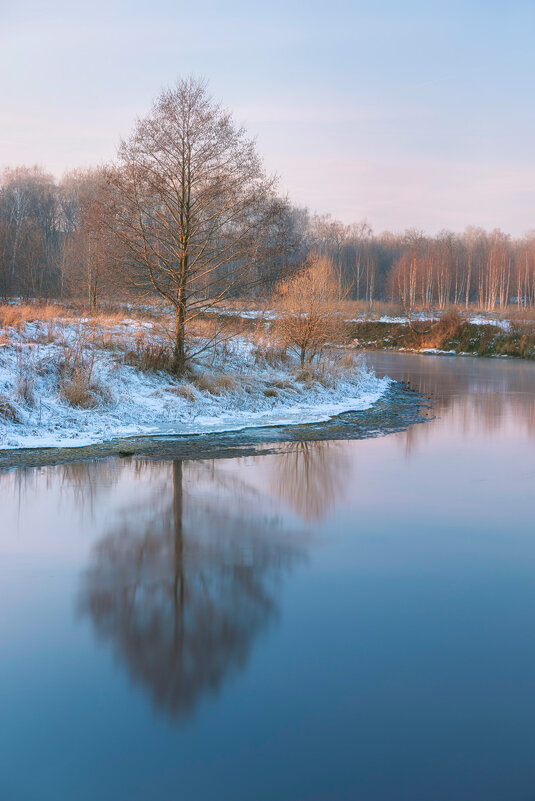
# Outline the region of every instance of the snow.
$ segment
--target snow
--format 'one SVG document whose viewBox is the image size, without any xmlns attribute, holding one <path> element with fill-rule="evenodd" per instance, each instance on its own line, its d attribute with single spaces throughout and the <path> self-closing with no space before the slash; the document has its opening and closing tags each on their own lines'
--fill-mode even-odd
<svg viewBox="0 0 535 801">
<path fill-rule="evenodd" d="M 509 331 L 511 326 L 510 321 L 496 318 L 480 316 L 474 316 L 469 318 L 469 322 L 474 325 L 491 325 L 500 328 L 505 331 Z"/>
<path fill-rule="evenodd" d="M 478 326 L 488 325 L 495 326 L 507 332 L 510 328 L 510 322 L 505 320 L 494 317 L 477 315 L 467 317 L 466 322 Z M 407 315 L 399 316 L 382 315 L 378 320 L 378 322 L 394 324 L 408 324 L 409 321 Z M 412 319 L 419 322 L 432 321 L 438 321 L 439 317 L 437 315 L 422 313 L 417 313 L 412 316 Z M 363 320 L 354 320 L 358 322 Z"/>
<path fill-rule="evenodd" d="M 277 312 L 272 309 L 263 310 L 255 309 L 249 310 L 216 306 L 206 310 L 206 313 L 213 313 L 221 316 L 236 317 L 243 319 L 249 319 L 271 321 L 277 319 Z M 363 312 L 352 318 L 346 318 L 346 322 L 362 323 L 367 322 L 377 322 L 391 324 L 400 324 L 405 325 L 409 323 L 409 319 L 406 314 L 396 315 L 385 314 L 378 317 L 371 313 Z M 510 321 L 494 317 L 491 312 L 488 316 L 483 314 L 465 317 L 466 321 L 474 325 L 491 325 L 506 331 L 510 330 Z M 414 322 L 435 322 L 439 320 L 440 313 L 418 311 L 413 313 L 411 317 Z"/>
<path fill-rule="evenodd" d="M 255 427 L 320 422 L 346 411 L 367 409 L 383 395 L 390 383 L 388 378 L 379 379 L 361 362 L 345 373 L 334 366 L 322 382 L 321 377 L 304 383 L 297 380 L 295 363 L 278 369 L 258 361 L 253 343 L 243 338 L 237 338 L 226 344 L 222 351 L 208 351 L 193 365 L 198 376 L 223 375 L 228 379 L 220 386 L 212 384 L 210 392 L 202 381 L 186 384 L 165 373 L 143 372 L 125 363 L 119 349 L 88 346 L 94 358 L 92 380 L 106 390 L 96 407 L 88 409 L 70 406 L 61 396 L 59 388 L 59 367 L 67 346 L 78 341 L 85 328 L 80 322 L 54 321 L 54 337 L 46 337 L 46 324 L 28 323 L 18 332 L 11 329 L 5 333 L 9 344 L 0 347 L 0 398 L 8 399 L 19 421 L 15 422 L 0 415 L 0 449 L 56 447 L 77 447 L 136 435 L 205 434 Z M 151 323 L 126 320 L 109 327 L 106 331 L 122 334 L 127 340 L 143 328 L 150 333 Z M 22 376 L 31 386 L 26 401 L 17 389 Z"/>
<path fill-rule="evenodd" d="M 408 324 L 409 321 L 408 316 L 394 316 L 384 315 L 379 318 L 378 322 L 384 323 L 397 324 Z M 434 315 L 429 316 L 429 315 L 420 313 L 412 315 L 412 320 L 423 321 L 433 321 L 437 319 Z"/>
<path fill-rule="evenodd" d="M 453 350 L 445 350 L 434 348 L 420 348 L 417 352 L 425 354 L 451 355 L 458 355 L 456 351 L 452 349 Z"/>
<path fill-rule="evenodd" d="M 205 310 L 205 313 L 213 313 L 221 316 L 238 317 L 242 319 L 256 319 L 273 320 L 277 318 L 277 312 L 273 310 L 262 310 L 256 309 L 250 310 L 226 308 L 219 306 L 215 306 Z"/>
</svg>

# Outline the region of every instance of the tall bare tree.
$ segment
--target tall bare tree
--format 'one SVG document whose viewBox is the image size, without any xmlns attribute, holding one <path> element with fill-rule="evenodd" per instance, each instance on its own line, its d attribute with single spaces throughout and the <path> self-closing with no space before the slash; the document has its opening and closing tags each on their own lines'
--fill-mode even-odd
<svg viewBox="0 0 535 801">
<path fill-rule="evenodd" d="M 239 286 L 254 265 L 272 210 L 274 180 L 266 177 L 253 142 L 234 123 L 231 115 L 211 99 L 204 82 L 190 78 L 161 93 L 147 116 L 138 121 L 131 136 L 120 145 L 118 167 L 109 173 L 115 204 L 114 215 L 138 284 L 153 289 L 170 304 L 174 311 L 174 371 L 183 373 L 186 363 L 186 326 L 192 319 Z"/>
</svg>

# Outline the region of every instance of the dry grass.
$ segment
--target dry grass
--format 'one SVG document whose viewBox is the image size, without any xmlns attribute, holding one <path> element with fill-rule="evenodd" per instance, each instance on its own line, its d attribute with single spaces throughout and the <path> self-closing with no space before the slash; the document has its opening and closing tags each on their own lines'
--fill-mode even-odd
<svg viewBox="0 0 535 801">
<path fill-rule="evenodd" d="M 293 384 L 291 381 L 284 379 L 277 379 L 272 382 L 272 386 L 279 389 L 284 390 L 291 389 L 293 388 Z"/>
<path fill-rule="evenodd" d="M 135 349 L 126 351 L 124 358 L 124 363 L 146 372 L 170 371 L 172 366 L 172 353 L 170 347 L 162 343 L 149 341 L 142 338 L 138 338 Z"/>
<path fill-rule="evenodd" d="M 263 394 L 267 397 L 278 397 L 278 393 L 276 389 L 273 387 L 269 387 L 265 389 Z"/>
<path fill-rule="evenodd" d="M 454 338 L 458 336 L 461 328 L 465 323 L 463 318 L 458 311 L 452 309 L 442 313 L 438 321 L 430 326 L 429 331 L 423 334 L 422 347 L 431 348 L 440 348 L 444 341 Z"/>
<path fill-rule="evenodd" d="M 290 359 L 285 346 L 270 344 L 262 342 L 253 351 L 255 362 L 255 364 L 262 366 L 266 364 L 271 367 L 276 368 L 288 363 Z"/>
<path fill-rule="evenodd" d="M 236 379 L 234 376 L 223 374 L 201 373 L 192 377 L 192 381 L 201 392 L 207 392 L 213 395 L 219 396 L 225 391 L 232 391 L 236 386 Z"/>
<path fill-rule="evenodd" d="M 167 391 L 179 396 L 190 402 L 194 402 L 196 399 L 196 394 L 194 388 L 189 384 L 180 384 L 173 387 L 169 387 Z"/>
<path fill-rule="evenodd" d="M 64 400 L 72 406 L 87 409 L 94 408 L 102 403 L 107 403 L 112 400 L 111 390 L 93 377 L 93 372 L 95 360 L 95 347 L 89 346 L 80 329 L 77 337 L 71 342 L 63 346 L 63 354 L 58 366 L 58 379 L 60 395 Z"/>
<path fill-rule="evenodd" d="M 60 317 L 72 317 L 72 312 L 67 311 L 66 307 L 55 304 L 45 304 L 34 303 L 30 304 L 0 304 L 0 328 L 17 328 L 29 322 L 44 321 L 51 321 Z"/>
<path fill-rule="evenodd" d="M 403 314 L 403 307 L 398 303 L 394 303 L 383 301 L 375 301 L 370 309 L 369 301 L 362 300 L 343 300 L 338 302 L 337 307 L 345 319 L 351 319 L 360 315 L 367 315 L 373 318 L 385 315 L 392 316 L 398 316 Z"/>
<path fill-rule="evenodd" d="M 6 395 L 0 393 L 0 418 L 14 423 L 21 423 L 16 407 L 15 406 Z"/>
<path fill-rule="evenodd" d="M 94 408 L 98 405 L 98 398 L 92 391 L 85 377 L 74 377 L 74 378 L 62 381 L 60 387 L 60 395 L 70 406 L 89 409 Z"/>
<path fill-rule="evenodd" d="M 323 383 L 323 371 L 319 369 L 319 366 L 310 363 L 296 370 L 295 377 L 298 382 L 307 386 L 311 386 L 318 382 Z"/>
<path fill-rule="evenodd" d="M 343 351 L 341 352 L 325 354 L 322 360 L 308 363 L 296 370 L 295 377 L 298 382 L 307 386 L 311 386 L 316 383 L 320 383 L 325 387 L 332 387 L 339 381 L 355 370 L 355 360 L 354 353 L 350 351 Z"/>
<path fill-rule="evenodd" d="M 60 380 L 60 396 L 71 406 L 80 408 L 89 409 L 95 408 L 103 403 L 109 403 L 111 400 L 111 393 L 109 389 L 99 382 L 91 379 L 85 374 L 76 374 L 72 378 Z"/>
<path fill-rule="evenodd" d="M 16 396 L 19 400 L 31 406 L 35 401 L 35 383 L 36 367 L 35 358 L 29 349 L 26 348 L 17 350 L 17 373 Z"/>
</svg>

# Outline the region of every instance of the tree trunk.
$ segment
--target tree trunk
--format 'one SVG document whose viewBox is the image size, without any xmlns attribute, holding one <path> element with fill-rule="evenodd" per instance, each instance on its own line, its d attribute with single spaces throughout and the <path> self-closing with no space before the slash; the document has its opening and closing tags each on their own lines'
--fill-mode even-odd
<svg viewBox="0 0 535 801">
<path fill-rule="evenodd" d="M 185 354 L 185 311 L 183 303 L 179 303 L 176 309 L 174 341 L 173 362 L 172 366 L 173 372 L 177 375 L 182 375 L 185 370 L 186 361 Z"/>
</svg>

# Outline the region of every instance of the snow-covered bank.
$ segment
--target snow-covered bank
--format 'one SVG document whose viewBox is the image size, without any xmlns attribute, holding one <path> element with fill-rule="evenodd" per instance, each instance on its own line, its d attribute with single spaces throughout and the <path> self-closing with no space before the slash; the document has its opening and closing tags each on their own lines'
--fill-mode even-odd
<svg viewBox="0 0 535 801">
<path fill-rule="evenodd" d="M 263 310 L 255 309 L 230 308 L 218 306 L 206 310 L 206 314 L 216 314 L 222 317 L 234 317 L 246 320 L 263 320 L 268 323 L 278 318 L 278 312 L 274 309 L 267 309 Z M 409 325 L 409 318 L 407 314 L 376 314 L 372 311 L 359 312 L 356 316 L 344 318 L 345 322 L 352 323 L 377 322 L 391 324 Z M 508 332 L 511 327 L 511 322 L 501 317 L 496 313 L 488 312 L 474 315 L 466 313 L 461 315 L 468 324 L 481 326 L 488 325 L 496 327 Z M 438 321 L 443 312 L 433 312 L 417 311 L 412 314 L 411 321 L 420 323 Z"/>
<path fill-rule="evenodd" d="M 180 382 L 164 372 L 145 372 L 125 363 L 121 349 L 85 343 L 86 359 L 91 358 L 91 384 L 96 388 L 93 408 L 82 408 L 68 403 L 61 389 L 61 373 L 66 351 L 79 341 L 83 323 L 56 322 L 52 337 L 40 323 L 28 323 L 19 332 L 9 331 L 8 343 L 0 347 L 0 449 L 52 447 L 77 447 L 121 437 L 141 435 L 211 433 L 263 426 L 320 422 L 346 411 L 367 409 L 383 395 L 390 382 L 388 378 L 379 379 L 361 363 L 342 370 L 335 365 L 323 375 L 298 376 L 295 364 L 273 367 L 260 359 L 252 343 L 240 338 L 226 344 L 222 352 L 211 353 L 194 365 L 195 374 L 189 382 Z M 131 320 L 123 327 L 127 337 L 141 324 Z"/>
</svg>

